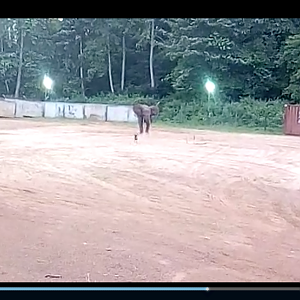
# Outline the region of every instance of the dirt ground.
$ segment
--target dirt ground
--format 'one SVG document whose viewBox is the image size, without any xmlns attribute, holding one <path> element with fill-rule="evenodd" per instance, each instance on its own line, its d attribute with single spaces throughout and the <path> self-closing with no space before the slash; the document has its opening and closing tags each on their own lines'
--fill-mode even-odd
<svg viewBox="0 0 300 300">
<path fill-rule="evenodd" d="M 300 137 L 295 137 L 224 133 L 203 131 L 158 129 L 154 127 L 150 135 L 140 136 L 138 143 L 134 143 L 135 126 L 90 122 L 16 120 L 0 119 L 0 237 L 0 281 L 236 281 L 300 281 Z M 62 278 L 47 278 L 47 275 L 60 275 Z"/>
</svg>

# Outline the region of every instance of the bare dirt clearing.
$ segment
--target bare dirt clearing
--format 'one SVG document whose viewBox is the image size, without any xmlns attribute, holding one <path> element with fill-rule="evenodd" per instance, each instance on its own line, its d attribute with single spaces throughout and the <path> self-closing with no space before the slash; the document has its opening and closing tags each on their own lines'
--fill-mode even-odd
<svg viewBox="0 0 300 300">
<path fill-rule="evenodd" d="M 300 139 L 296 137 L 222 133 L 203 131 L 153 129 L 149 137 L 143 135 L 135 145 L 133 138 L 135 127 L 102 123 L 14 120 L 1 119 L 0 136 L 0 180 L 0 281 L 87 281 L 145 281 L 300 281 Z M 48 274 L 58 274 L 63 277 L 59 279 L 44 278 Z M 191 142 L 195 133 L 196 143 Z M 190 143 L 185 142 L 188 136 Z"/>
</svg>

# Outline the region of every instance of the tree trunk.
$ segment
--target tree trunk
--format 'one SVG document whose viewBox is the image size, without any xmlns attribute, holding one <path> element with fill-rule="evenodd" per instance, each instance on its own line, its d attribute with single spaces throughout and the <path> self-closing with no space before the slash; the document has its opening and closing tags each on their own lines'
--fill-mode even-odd
<svg viewBox="0 0 300 300">
<path fill-rule="evenodd" d="M 113 83 L 112 72 L 111 61 L 110 46 L 110 42 L 109 37 L 108 35 L 107 42 L 108 58 L 108 65 L 109 81 L 112 94 L 113 92 L 114 94 L 114 88 Z"/>
<path fill-rule="evenodd" d="M 5 82 L 5 85 L 7 94 L 11 93 L 10 92 L 9 85 L 8 84 L 8 80 L 3 81 Z"/>
<path fill-rule="evenodd" d="M 4 51 L 4 46 L 3 37 L 0 38 L 0 43 L 1 53 L 5 52 Z"/>
<path fill-rule="evenodd" d="M 150 55 L 149 64 L 150 72 L 151 88 L 154 88 L 155 84 L 154 80 L 153 63 L 153 53 L 155 41 L 154 36 L 154 28 L 155 24 L 154 23 L 154 19 L 152 19 L 151 24 L 151 32 L 150 49 Z"/>
<path fill-rule="evenodd" d="M 8 40 L 11 41 L 11 28 L 12 27 L 8 26 Z"/>
<path fill-rule="evenodd" d="M 125 68 L 126 52 L 126 48 L 125 37 L 125 33 L 123 33 L 122 44 L 122 66 L 121 83 L 121 91 L 125 90 L 124 89 L 125 77 Z"/>
<path fill-rule="evenodd" d="M 80 60 L 80 74 L 81 86 L 82 96 L 85 97 L 84 79 L 83 70 L 83 43 L 81 35 L 79 39 Z"/>
<path fill-rule="evenodd" d="M 20 30 L 20 48 L 19 59 L 19 63 L 17 77 L 17 81 L 16 86 L 15 93 L 14 97 L 17 98 L 19 97 L 19 93 L 20 89 L 21 81 L 22 68 L 23 62 L 23 55 L 24 39 L 24 35 L 22 27 Z"/>
</svg>

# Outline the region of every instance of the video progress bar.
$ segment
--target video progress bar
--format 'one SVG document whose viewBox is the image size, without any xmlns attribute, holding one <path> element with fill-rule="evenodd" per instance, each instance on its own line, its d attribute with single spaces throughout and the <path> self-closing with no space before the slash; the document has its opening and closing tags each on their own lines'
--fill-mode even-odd
<svg viewBox="0 0 300 300">
<path fill-rule="evenodd" d="M 244 287 L 208 287 L 209 291 L 300 291 L 300 287 L 248 287 L 250 288 Z"/>
</svg>

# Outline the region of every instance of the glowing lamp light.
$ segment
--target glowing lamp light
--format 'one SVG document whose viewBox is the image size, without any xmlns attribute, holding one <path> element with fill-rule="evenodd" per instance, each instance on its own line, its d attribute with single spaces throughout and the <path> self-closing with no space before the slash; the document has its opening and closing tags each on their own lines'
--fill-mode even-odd
<svg viewBox="0 0 300 300">
<path fill-rule="evenodd" d="M 215 84 L 212 82 L 208 80 L 205 85 L 205 87 L 208 93 L 213 93 L 215 89 Z"/>
<path fill-rule="evenodd" d="M 45 75 L 43 80 L 43 84 L 44 86 L 47 90 L 51 90 L 53 86 L 53 80 L 49 77 L 46 75 Z"/>
</svg>

